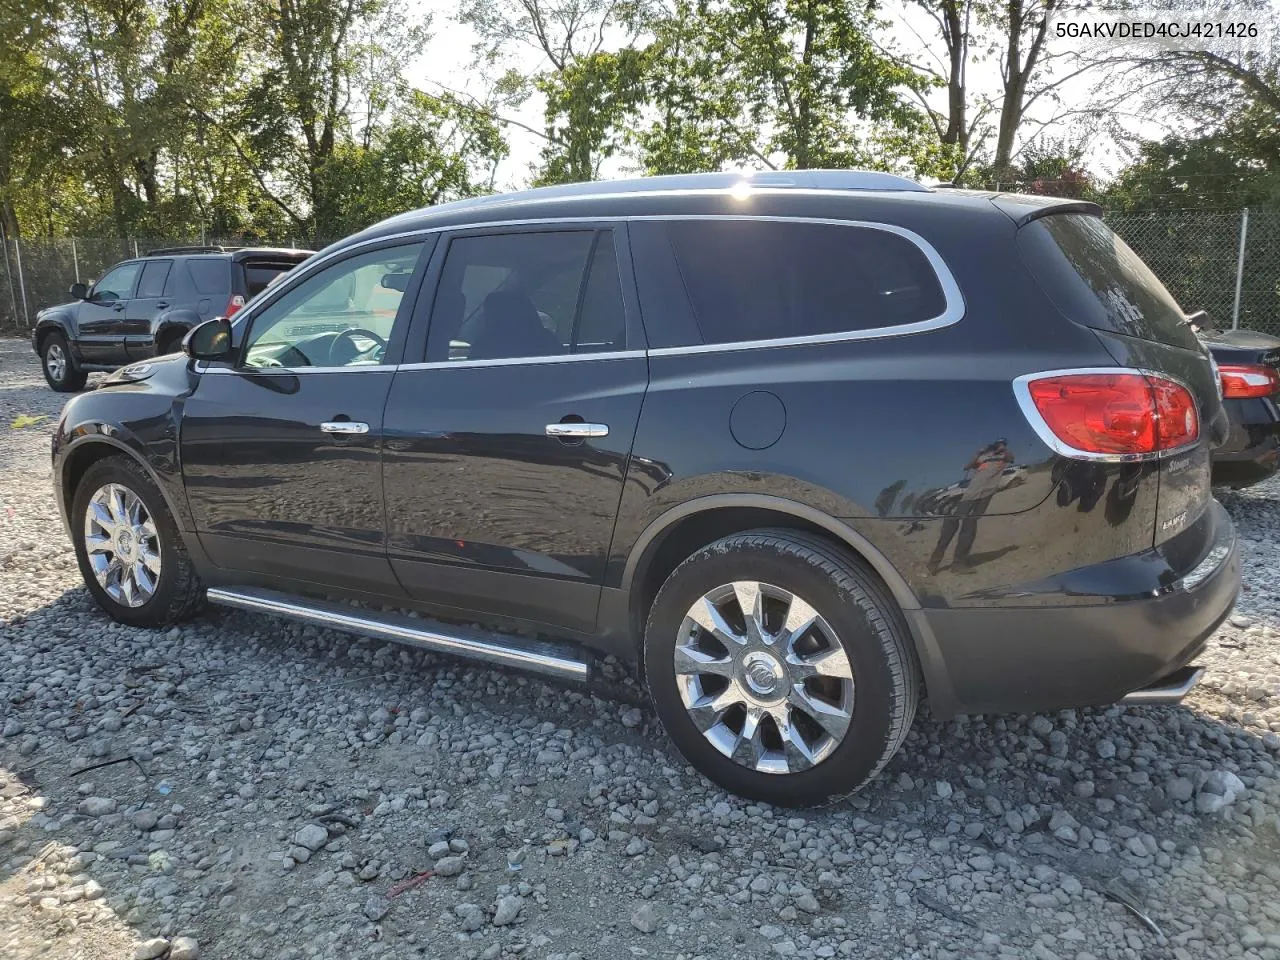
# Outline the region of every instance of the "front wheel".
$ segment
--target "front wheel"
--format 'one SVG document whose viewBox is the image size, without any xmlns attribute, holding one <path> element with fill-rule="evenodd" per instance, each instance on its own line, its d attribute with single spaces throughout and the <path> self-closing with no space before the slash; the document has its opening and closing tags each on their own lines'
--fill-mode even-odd
<svg viewBox="0 0 1280 960">
<path fill-rule="evenodd" d="M 76 555 L 85 583 L 97 603 L 116 621 L 136 626 L 164 627 L 192 615 L 202 603 L 204 592 L 173 518 L 158 488 L 139 463 L 127 456 L 110 456 L 95 463 L 86 471 L 74 493 L 70 521 Z"/>
<path fill-rule="evenodd" d="M 789 530 L 761 530 L 729 536 L 698 551 L 676 568 L 657 595 L 646 626 L 644 656 L 648 687 L 660 720 L 682 754 L 704 775 L 735 794 L 784 806 L 806 806 L 826 803 L 859 789 L 880 771 L 904 741 L 918 705 L 919 670 L 903 617 L 878 578 L 844 550 L 816 536 Z"/>
<path fill-rule="evenodd" d="M 52 389 L 58 392 L 75 392 L 84 388 L 88 374 L 76 368 L 66 338 L 60 333 L 50 333 L 42 340 L 40 353 L 42 368 L 46 381 Z"/>
</svg>

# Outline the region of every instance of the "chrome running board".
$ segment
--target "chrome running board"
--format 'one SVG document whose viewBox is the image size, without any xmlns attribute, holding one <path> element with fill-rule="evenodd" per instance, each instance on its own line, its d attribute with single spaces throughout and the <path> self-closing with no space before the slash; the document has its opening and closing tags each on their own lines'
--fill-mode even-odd
<svg viewBox="0 0 1280 960">
<path fill-rule="evenodd" d="M 581 680 L 587 679 L 587 663 L 552 645 L 533 642 L 518 644 L 499 634 L 386 612 L 365 610 L 338 603 L 305 598 L 261 588 L 208 588 L 207 597 L 210 603 L 286 618 L 372 638 L 400 643 L 432 651 L 491 662 L 524 670 Z"/>
<path fill-rule="evenodd" d="M 1205 668 L 1189 666 L 1184 666 L 1147 687 L 1131 692 L 1120 701 L 1124 704 L 1137 705 L 1170 704 L 1180 702 L 1201 679 Z"/>
</svg>

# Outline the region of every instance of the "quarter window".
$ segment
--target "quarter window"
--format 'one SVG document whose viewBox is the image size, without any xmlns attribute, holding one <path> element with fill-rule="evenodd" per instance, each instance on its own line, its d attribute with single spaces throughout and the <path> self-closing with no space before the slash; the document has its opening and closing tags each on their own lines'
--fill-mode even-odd
<svg viewBox="0 0 1280 960">
<path fill-rule="evenodd" d="M 427 361 L 532 358 L 623 350 L 626 346 L 625 317 L 611 231 L 580 230 L 532 233 L 516 233 L 455 238 L 450 244 L 432 311 Z"/>
<path fill-rule="evenodd" d="M 189 259 L 187 262 L 193 285 L 197 293 L 209 295 L 226 294 L 231 290 L 230 280 L 229 261 L 219 258 Z"/>
<path fill-rule="evenodd" d="M 95 302 L 110 302 L 130 298 L 141 266 L 137 261 L 120 265 L 108 272 L 94 287 L 91 298 Z"/>
<path fill-rule="evenodd" d="M 143 267 L 137 293 L 138 299 L 149 299 L 163 296 L 166 280 L 169 273 L 172 261 L 165 260 L 161 261 L 148 261 Z"/>
<path fill-rule="evenodd" d="M 799 222 L 722 219 L 670 221 L 666 228 L 703 341 L 712 344 L 833 334 L 916 323 L 938 317 L 945 312 L 946 299 L 934 269 L 920 248 L 897 233 L 865 227 Z"/>
<path fill-rule="evenodd" d="M 254 316 L 245 347 L 244 366 L 256 368 L 288 367 L 292 368 L 370 365 L 384 363 L 386 351 L 400 307 L 423 247 L 422 241 L 358 254 L 331 265 L 308 277 Z"/>
</svg>

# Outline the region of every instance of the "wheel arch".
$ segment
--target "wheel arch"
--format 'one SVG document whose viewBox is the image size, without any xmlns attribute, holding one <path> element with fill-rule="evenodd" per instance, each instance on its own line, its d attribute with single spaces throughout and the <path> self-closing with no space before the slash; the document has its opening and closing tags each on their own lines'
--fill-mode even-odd
<svg viewBox="0 0 1280 960">
<path fill-rule="evenodd" d="M 189 529 L 188 517 L 183 505 L 176 501 L 168 483 L 140 451 L 119 436 L 119 430 L 113 430 L 114 435 L 102 432 L 102 425 L 96 425 L 100 429 L 72 443 L 62 455 L 59 470 L 59 493 L 63 515 L 71 522 L 71 509 L 77 487 L 87 471 L 96 463 L 111 456 L 123 454 L 137 463 L 160 492 L 180 531 Z"/>
<path fill-rule="evenodd" d="M 867 563 L 886 585 L 894 599 L 903 610 L 919 609 L 921 605 L 914 592 L 890 561 L 865 537 L 846 524 L 808 505 L 776 496 L 757 494 L 720 494 L 693 499 L 669 509 L 646 527 L 631 550 L 623 571 L 622 588 L 630 597 L 636 594 L 636 588 L 660 576 L 659 585 L 680 561 L 699 548 L 724 536 L 760 527 L 793 527 L 825 535 L 841 544 Z M 669 558 L 676 553 L 684 554 L 669 565 L 655 562 Z"/>
<path fill-rule="evenodd" d="M 48 336 L 54 333 L 61 334 L 68 344 L 69 349 L 74 350 L 73 344 L 75 337 L 68 322 L 68 318 L 60 316 L 42 318 L 38 323 L 34 335 L 35 344 L 37 354 L 41 351 Z"/>
<path fill-rule="evenodd" d="M 201 322 L 200 317 L 188 310 L 179 310 L 163 313 L 157 317 L 153 330 L 153 346 L 159 356 L 161 352 L 161 344 L 175 337 L 181 340 L 189 330 Z"/>
<path fill-rule="evenodd" d="M 785 498 L 761 494 L 719 494 L 692 499 L 667 510 L 644 529 L 629 554 L 622 574 L 621 591 L 627 602 L 627 614 L 637 662 L 642 662 L 645 615 L 659 588 L 679 563 L 702 547 L 725 536 L 765 527 L 796 529 L 821 536 L 862 560 L 881 580 L 906 621 L 922 672 L 932 711 L 939 717 L 955 713 L 955 697 L 938 646 L 915 592 L 889 559 L 864 536 L 839 520 L 811 506 Z"/>
</svg>

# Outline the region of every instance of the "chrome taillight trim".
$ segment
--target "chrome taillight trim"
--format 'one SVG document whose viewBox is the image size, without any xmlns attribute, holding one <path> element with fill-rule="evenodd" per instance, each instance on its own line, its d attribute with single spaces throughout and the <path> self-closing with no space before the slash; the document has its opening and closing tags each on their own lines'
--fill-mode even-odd
<svg viewBox="0 0 1280 960">
<path fill-rule="evenodd" d="M 1127 374 L 1159 379 L 1178 385 L 1190 394 L 1194 404 L 1195 394 L 1185 382 L 1164 372 L 1132 367 L 1078 367 L 1035 372 L 1017 377 L 1012 382 L 1015 397 L 1024 415 L 1040 439 L 1055 452 L 1064 457 L 1081 460 L 1118 463 L 1148 461 L 1173 457 L 1199 446 L 1202 426 L 1200 411 L 1196 408 L 1196 438 L 1189 443 L 1173 448 L 1143 453 L 1123 454 L 1103 453 L 1081 450 L 1062 441 L 1051 429 L 1036 406 L 1030 394 L 1029 383 L 1053 377 L 1080 375 L 1108 375 Z"/>
</svg>

